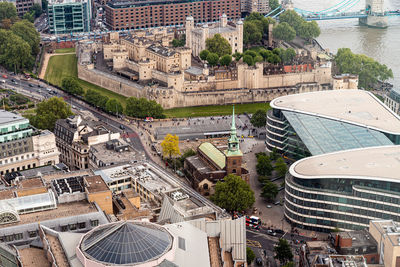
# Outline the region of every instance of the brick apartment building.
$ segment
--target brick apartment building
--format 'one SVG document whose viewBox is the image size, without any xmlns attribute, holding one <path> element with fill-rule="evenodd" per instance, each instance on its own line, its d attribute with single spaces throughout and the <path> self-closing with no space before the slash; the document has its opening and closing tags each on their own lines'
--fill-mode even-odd
<svg viewBox="0 0 400 267">
<path fill-rule="evenodd" d="M 129 1 L 114 0 L 107 3 L 105 7 L 106 26 L 111 30 L 134 29 L 152 27 L 176 25 L 184 25 L 187 16 L 191 15 L 194 19 L 195 23 L 214 21 L 219 20 L 221 14 L 225 13 L 229 19 L 237 19 L 241 17 L 240 0 L 204 0 L 200 1 L 178 0 L 166 1 L 168 0 L 159 0 L 141 1 L 137 0 Z"/>
</svg>

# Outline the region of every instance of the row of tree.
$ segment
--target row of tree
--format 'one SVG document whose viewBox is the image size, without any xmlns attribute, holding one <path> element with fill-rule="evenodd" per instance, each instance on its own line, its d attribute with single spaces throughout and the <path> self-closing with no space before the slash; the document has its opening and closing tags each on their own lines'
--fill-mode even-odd
<svg viewBox="0 0 400 267">
<path fill-rule="evenodd" d="M 359 87 L 366 89 L 370 89 L 374 87 L 378 81 L 385 81 L 393 77 L 393 72 L 385 64 L 381 64 L 371 58 L 361 54 L 355 54 L 348 48 L 340 48 L 337 53 L 334 59 L 336 69 L 338 73 L 347 73 L 359 75 Z"/>
<path fill-rule="evenodd" d="M 229 66 L 232 61 L 232 55 L 231 57 L 232 50 L 231 46 L 228 41 L 219 34 L 215 34 L 212 38 L 208 38 L 206 41 L 206 49 L 200 52 L 200 58 L 205 61 L 211 66 L 215 66 L 218 64 L 226 66 Z"/>
<path fill-rule="evenodd" d="M 288 42 L 292 40 L 297 36 L 306 40 L 310 41 L 314 38 L 318 37 L 320 34 L 320 29 L 318 25 L 315 21 L 308 22 L 301 17 L 296 11 L 292 10 L 287 10 L 280 15 L 279 19 L 280 23 L 273 29 L 273 34 L 274 38 Z"/>
<path fill-rule="evenodd" d="M 295 50 L 291 48 L 285 49 L 281 48 L 277 48 L 270 50 L 263 48 L 252 48 L 254 49 L 246 50 L 243 54 L 243 61 L 251 66 L 258 62 L 267 62 L 273 64 L 277 64 L 281 63 L 284 64 L 288 64 L 292 63 L 294 58 L 295 58 L 296 54 Z"/>
<path fill-rule="evenodd" d="M 17 14 L 15 6 L 9 2 L 0 2 L 0 20 L 1 24 L 0 35 L 0 64 L 9 70 L 20 71 L 25 70 L 29 70 L 33 67 L 35 58 L 39 51 L 39 47 L 40 37 L 33 24 L 27 20 L 18 20 Z"/>
</svg>

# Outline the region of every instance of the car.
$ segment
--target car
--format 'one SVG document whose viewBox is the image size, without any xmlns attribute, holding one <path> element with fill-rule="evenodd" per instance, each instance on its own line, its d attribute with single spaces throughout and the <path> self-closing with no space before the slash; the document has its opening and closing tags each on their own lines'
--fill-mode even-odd
<svg viewBox="0 0 400 267">
<path fill-rule="evenodd" d="M 15 82 L 15 79 L 11 79 L 11 82 Z"/>
<path fill-rule="evenodd" d="M 281 229 L 275 229 L 275 232 L 279 234 L 284 234 L 285 232 Z"/>
<path fill-rule="evenodd" d="M 267 208 L 272 208 L 272 206 L 271 205 L 267 205 Z"/>
<path fill-rule="evenodd" d="M 38 84 L 38 87 L 40 88 L 44 87 L 42 85 Z"/>
<path fill-rule="evenodd" d="M 259 257 L 257 257 L 255 261 L 255 262 L 258 266 L 262 266 L 263 264 L 263 262 L 261 258 Z"/>
<path fill-rule="evenodd" d="M 273 204 L 275 205 L 279 205 L 280 203 L 280 201 L 277 201 Z"/>
<path fill-rule="evenodd" d="M 7 76 L 7 75 L 6 76 L 5 74 L 1 76 L 5 79 L 9 78 Z"/>
<path fill-rule="evenodd" d="M 120 129 L 125 130 L 126 129 L 124 125 L 121 124 L 120 127 Z"/>
<path fill-rule="evenodd" d="M 268 229 L 267 232 L 269 235 L 276 236 L 276 232 L 272 231 L 274 230 Z"/>
<path fill-rule="evenodd" d="M 29 84 L 29 87 L 33 87 L 33 85 L 31 84 Z"/>
</svg>

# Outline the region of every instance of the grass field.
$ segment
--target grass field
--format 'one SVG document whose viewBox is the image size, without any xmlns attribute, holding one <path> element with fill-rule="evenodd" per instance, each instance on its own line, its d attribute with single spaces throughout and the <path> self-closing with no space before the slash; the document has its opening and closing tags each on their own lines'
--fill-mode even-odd
<svg viewBox="0 0 400 267">
<path fill-rule="evenodd" d="M 76 55 L 72 54 L 70 55 L 66 55 L 52 56 L 49 61 L 45 76 L 45 80 L 46 80 L 55 85 L 61 86 L 62 79 L 69 76 L 77 78 L 77 60 Z M 85 91 L 91 89 L 96 91 L 110 98 L 114 98 L 121 102 L 124 107 L 126 103 L 126 97 L 118 94 L 106 89 L 79 79 L 78 78 L 79 83 Z"/>
<path fill-rule="evenodd" d="M 61 49 L 57 49 L 56 48 L 55 53 L 68 53 L 75 52 L 75 48 L 63 48 Z"/>
<path fill-rule="evenodd" d="M 206 106 L 194 107 L 180 108 L 176 108 L 165 110 L 165 115 L 168 117 L 182 118 L 187 117 L 198 117 L 209 116 L 228 115 L 232 114 L 232 105 L 221 105 L 219 106 Z M 251 104 L 235 104 L 235 114 L 249 113 L 250 114 L 255 112 L 260 109 L 266 110 L 270 109 L 269 103 L 255 103 Z"/>
</svg>

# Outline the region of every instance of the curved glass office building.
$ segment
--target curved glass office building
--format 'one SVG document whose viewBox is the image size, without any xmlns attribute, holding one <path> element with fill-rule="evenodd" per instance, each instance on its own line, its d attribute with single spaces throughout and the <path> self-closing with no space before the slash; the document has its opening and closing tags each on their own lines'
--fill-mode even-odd
<svg viewBox="0 0 400 267">
<path fill-rule="evenodd" d="M 266 145 L 269 150 L 275 148 L 281 153 L 292 159 L 296 160 L 306 157 L 350 149 L 400 144 L 400 118 L 372 94 L 361 90 L 332 90 L 290 95 L 277 98 L 270 103 L 272 109 L 267 112 L 267 134 Z"/>
<path fill-rule="evenodd" d="M 297 227 L 319 231 L 331 231 L 336 228 L 354 230 L 364 229 L 369 226 L 369 221 L 379 219 L 391 219 L 395 221 L 400 221 L 400 146 L 382 146 L 377 147 L 349 150 L 311 157 L 300 160 L 292 164 L 286 176 L 285 195 L 285 217 Z"/>
<path fill-rule="evenodd" d="M 292 165 L 286 177 L 285 198 L 285 217 L 297 227 L 320 231 L 330 231 L 335 228 L 346 229 L 360 229 L 368 227 L 370 219 L 392 219 L 400 222 L 400 147 L 394 146 L 400 144 L 400 118 L 372 94 L 361 90 L 333 90 L 284 96 L 273 100 L 270 104 L 272 108 L 267 115 L 267 136 L 266 145 L 269 150 L 276 149 L 290 159 L 299 160 Z"/>
</svg>

